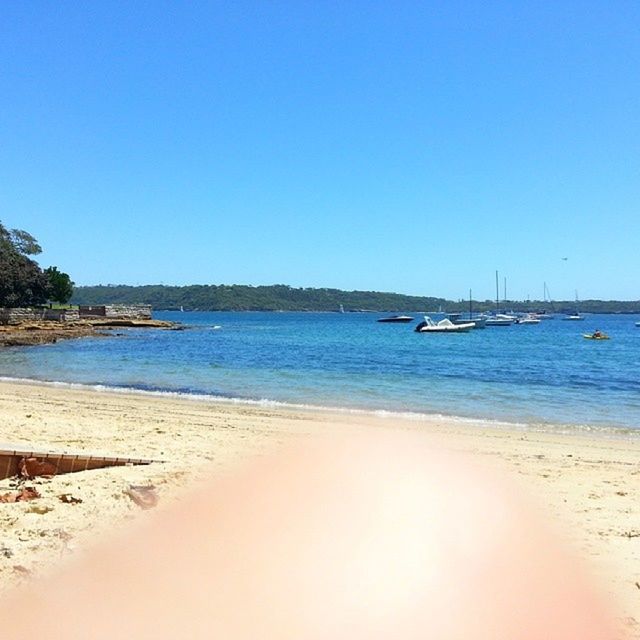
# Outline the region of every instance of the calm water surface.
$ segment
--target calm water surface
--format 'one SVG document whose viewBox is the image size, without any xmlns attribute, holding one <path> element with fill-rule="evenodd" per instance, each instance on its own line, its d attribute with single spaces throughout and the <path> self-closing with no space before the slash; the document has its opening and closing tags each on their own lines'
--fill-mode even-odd
<svg viewBox="0 0 640 640">
<path fill-rule="evenodd" d="M 640 428 L 640 329 L 633 324 L 640 316 L 594 315 L 581 322 L 551 320 L 529 326 L 494 327 L 462 334 L 415 334 L 412 329 L 422 317 L 407 325 L 379 324 L 377 314 L 261 313 L 198 313 L 156 312 L 157 318 L 180 321 L 188 326 L 184 331 L 120 330 L 117 337 L 74 340 L 40 347 L 12 348 L 0 350 L 0 376 L 226 397 L 358 409 L 450 415 L 539 425 L 558 424 L 592 427 Z M 600 342 L 585 340 L 580 336 L 598 327 L 613 339 Z"/>
</svg>

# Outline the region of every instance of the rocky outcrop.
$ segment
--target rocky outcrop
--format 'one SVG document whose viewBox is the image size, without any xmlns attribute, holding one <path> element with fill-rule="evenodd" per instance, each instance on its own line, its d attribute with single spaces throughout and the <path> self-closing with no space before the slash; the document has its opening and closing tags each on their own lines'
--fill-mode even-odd
<svg viewBox="0 0 640 640">
<path fill-rule="evenodd" d="M 75 324 L 51 321 L 30 321 L 22 323 L 0 326 L 0 346 L 24 346 L 54 343 L 60 340 L 91 336 L 96 334 L 95 328 L 85 324 Z"/>
<path fill-rule="evenodd" d="M 74 322 L 62 321 L 31 320 L 16 324 L 9 324 L 0 326 L 0 346 L 24 346 L 54 343 L 61 340 L 92 336 L 102 336 L 106 335 L 104 330 L 126 327 L 135 328 L 154 328 L 169 329 L 175 327 L 174 323 L 156 320 L 149 320 L 94 318 Z"/>
<path fill-rule="evenodd" d="M 172 328 L 176 326 L 175 323 L 167 321 L 148 319 L 122 318 L 120 317 L 110 318 L 107 317 L 103 318 L 88 318 L 81 321 L 94 327 L 111 328 L 119 327 L 158 328 Z"/>
</svg>

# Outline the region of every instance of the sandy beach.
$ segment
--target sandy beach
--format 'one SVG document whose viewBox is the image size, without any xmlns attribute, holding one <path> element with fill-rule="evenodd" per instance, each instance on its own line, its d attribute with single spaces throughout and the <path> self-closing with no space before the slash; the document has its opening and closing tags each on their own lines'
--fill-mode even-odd
<svg viewBox="0 0 640 640">
<path fill-rule="evenodd" d="M 43 497 L 30 502 L 0 504 L 1 547 L 0 552 L 0 586 L 4 592 L 24 581 L 56 570 L 64 558 L 90 547 L 112 530 L 121 530 L 131 519 L 144 518 L 146 513 L 125 492 L 130 485 L 154 485 L 159 496 L 159 509 L 177 499 L 189 485 L 205 477 L 226 472 L 297 438 L 307 438 L 322 434 L 375 429 L 395 429 L 419 431 L 439 446 L 468 454 L 493 467 L 506 470 L 544 507 L 591 567 L 603 590 L 616 602 L 633 637 L 640 637 L 640 447 L 638 437 L 602 432 L 592 434 L 526 430 L 520 427 L 444 419 L 414 420 L 372 414 L 306 410 L 127 392 L 105 391 L 30 383 L 0 382 L 0 441 L 3 447 L 146 458 L 161 461 L 157 464 L 100 469 L 29 481 Z M 16 483 L 9 478 L 0 482 L 0 494 L 11 490 Z M 70 495 L 78 501 L 64 504 L 58 496 Z"/>
</svg>

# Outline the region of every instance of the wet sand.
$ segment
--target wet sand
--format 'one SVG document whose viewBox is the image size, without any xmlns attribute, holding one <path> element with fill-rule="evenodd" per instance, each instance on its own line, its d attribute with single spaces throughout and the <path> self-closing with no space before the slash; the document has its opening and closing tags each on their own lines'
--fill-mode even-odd
<svg viewBox="0 0 640 640">
<path fill-rule="evenodd" d="M 224 473 L 296 438 L 308 438 L 323 434 L 376 429 L 416 430 L 439 446 L 466 453 L 489 465 L 506 470 L 541 504 L 590 565 L 605 592 L 617 603 L 633 637 L 640 637 L 640 438 L 620 434 L 539 432 L 506 425 L 490 426 L 482 422 L 462 422 L 451 419 L 410 420 L 394 417 L 219 402 L 206 400 L 0 381 L 0 447 L 155 459 L 161 462 L 147 466 L 114 467 L 26 481 L 42 494 L 37 500 L 0 505 L 0 589 L 5 591 L 21 582 L 55 570 L 70 554 L 77 555 L 113 530 L 121 530 L 129 520 L 144 518 L 146 513 L 125 493 L 130 485 L 153 485 L 159 497 L 158 509 L 178 499 L 187 486 L 209 476 Z M 0 480 L 0 494 L 14 489 L 15 480 Z M 58 497 L 65 493 L 82 502 L 63 503 Z"/>
</svg>

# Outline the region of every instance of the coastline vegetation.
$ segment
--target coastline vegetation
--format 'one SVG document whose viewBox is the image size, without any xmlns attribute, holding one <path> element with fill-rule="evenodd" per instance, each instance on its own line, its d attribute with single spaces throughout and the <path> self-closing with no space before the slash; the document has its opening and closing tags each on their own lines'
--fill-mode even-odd
<svg viewBox="0 0 640 640">
<path fill-rule="evenodd" d="M 313 311 L 336 312 L 342 308 L 346 311 L 367 311 L 382 312 L 405 311 L 432 311 L 440 309 L 449 312 L 467 312 L 469 307 L 469 300 L 454 301 L 439 297 L 425 297 L 373 291 L 347 291 L 325 288 L 297 288 L 279 284 L 267 286 L 229 285 L 190 285 L 186 286 L 146 285 L 141 286 L 115 285 L 82 286 L 75 288 L 71 303 L 81 305 L 116 304 L 150 304 L 155 310 L 218 311 Z M 501 309 L 517 311 L 538 311 L 570 313 L 575 311 L 575 301 L 522 301 L 509 300 L 500 302 Z M 640 301 L 617 301 L 585 300 L 580 302 L 580 313 L 640 313 Z M 474 312 L 495 310 L 494 300 L 472 302 Z"/>
<path fill-rule="evenodd" d="M 28 232 L 18 229 L 7 229 L 0 221 L 0 307 L 26 307 L 39 306 L 53 300 L 61 304 L 68 302 L 73 292 L 73 283 L 68 274 L 59 271 L 54 265 L 43 270 L 32 257 L 41 253 L 42 249 L 36 239 Z"/>
</svg>

